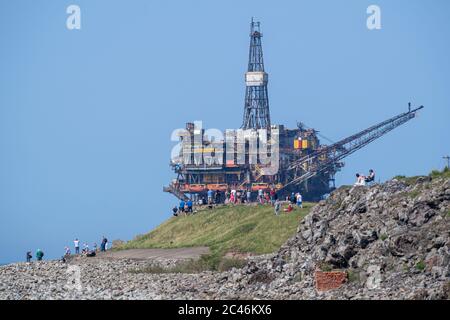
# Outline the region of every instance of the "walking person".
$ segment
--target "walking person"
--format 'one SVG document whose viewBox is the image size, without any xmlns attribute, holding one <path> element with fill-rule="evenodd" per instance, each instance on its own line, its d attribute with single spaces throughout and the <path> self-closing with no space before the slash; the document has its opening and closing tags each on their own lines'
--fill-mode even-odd
<svg viewBox="0 0 450 320">
<path fill-rule="evenodd" d="M 277 215 L 278 217 L 279 213 L 281 206 L 281 202 L 277 199 L 276 198 L 274 205 L 274 209 L 275 215 Z"/>
<path fill-rule="evenodd" d="M 74 241 L 75 250 L 75 254 L 79 254 L 80 253 L 79 246 L 79 240 L 76 238 Z"/>
</svg>

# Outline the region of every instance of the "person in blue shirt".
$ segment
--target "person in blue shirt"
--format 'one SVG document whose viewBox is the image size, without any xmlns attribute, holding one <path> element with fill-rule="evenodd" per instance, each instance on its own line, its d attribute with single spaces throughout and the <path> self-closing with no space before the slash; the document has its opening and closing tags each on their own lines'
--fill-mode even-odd
<svg viewBox="0 0 450 320">
<path fill-rule="evenodd" d="M 26 254 L 26 260 L 27 262 L 31 262 L 32 256 L 31 251 L 28 251 Z"/>
<path fill-rule="evenodd" d="M 193 211 L 193 204 L 191 200 L 189 199 L 186 203 L 187 207 L 187 211 L 188 213 L 192 213 Z"/>
<path fill-rule="evenodd" d="M 181 200 L 179 206 L 179 210 L 180 212 L 184 212 L 185 211 L 184 209 L 185 205 L 185 201 L 183 200 Z"/>
<path fill-rule="evenodd" d="M 208 202 L 208 204 L 211 204 L 213 200 L 213 190 L 209 189 L 207 192 Z"/>
<path fill-rule="evenodd" d="M 40 249 L 38 249 L 36 253 L 36 257 L 38 261 L 41 261 L 44 255 L 44 252 Z"/>
</svg>

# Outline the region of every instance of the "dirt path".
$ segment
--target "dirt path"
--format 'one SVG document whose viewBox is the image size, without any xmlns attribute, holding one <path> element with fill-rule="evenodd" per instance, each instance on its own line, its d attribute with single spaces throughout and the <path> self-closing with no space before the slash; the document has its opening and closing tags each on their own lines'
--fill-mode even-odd
<svg viewBox="0 0 450 320">
<path fill-rule="evenodd" d="M 97 255 L 97 258 L 118 259 L 130 259 L 145 260 L 161 258 L 166 259 L 198 259 L 201 255 L 209 253 L 209 247 L 190 247 L 188 248 L 160 249 L 132 249 L 116 251 L 109 251 L 105 253 L 101 253 Z"/>
</svg>

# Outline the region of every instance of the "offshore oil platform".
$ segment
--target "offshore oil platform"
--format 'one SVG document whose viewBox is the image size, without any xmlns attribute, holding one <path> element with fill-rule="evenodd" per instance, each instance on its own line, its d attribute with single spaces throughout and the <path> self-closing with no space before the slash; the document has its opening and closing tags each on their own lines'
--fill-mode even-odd
<svg viewBox="0 0 450 320">
<path fill-rule="evenodd" d="M 273 188 L 281 196 L 299 191 L 307 201 L 318 201 L 335 189 L 335 175 L 344 166 L 343 159 L 390 131 L 412 119 L 423 106 L 412 108 L 410 103 L 407 111 L 330 145 L 321 144 L 318 131 L 298 122 L 297 128 L 289 129 L 281 125 L 272 125 L 270 118 L 268 92 L 268 74 L 265 72 L 261 39 L 260 23 L 252 20 L 250 31 L 250 41 L 248 69 L 245 75 L 246 88 L 243 121 L 240 129 L 228 130 L 224 136 L 207 134 L 199 123 L 187 123 L 185 129 L 178 132 L 180 150 L 171 160 L 170 165 L 177 177 L 164 190 L 183 200 L 206 196 L 208 189 L 218 193 L 234 190 L 256 193 L 260 190 L 268 191 Z"/>
</svg>

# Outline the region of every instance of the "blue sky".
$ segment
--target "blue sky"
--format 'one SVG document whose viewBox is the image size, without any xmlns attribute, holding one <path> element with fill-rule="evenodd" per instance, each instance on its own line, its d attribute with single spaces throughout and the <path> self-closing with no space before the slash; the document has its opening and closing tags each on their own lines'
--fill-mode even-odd
<svg viewBox="0 0 450 320">
<path fill-rule="evenodd" d="M 449 154 L 450 83 L 450 2 L 445 0 L 252 1 L 148 1 L 64 0 L 12 1 L 1 0 L 0 8 L 0 262 L 22 261 L 27 250 L 43 249 L 49 258 L 59 257 L 75 237 L 90 243 L 100 242 L 101 236 L 127 240 L 138 234 L 147 232 L 170 216 L 170 208 L 177 200 L 162 192 L 162 188 L 173 176 L 168 165 L 172 146 L 171 131 L 192 120 L 202 120 L 205 127 L 223 129 L 240 127 L 245 89 L 243 77 L 247 65 L 249 21 L 253 16 L 261 21 L 266 68 L 269 75 L 269 94 L 272 122 L 294 127 L 297 121 L 302 121 L 335 141 L 405 110 L 408 102 L 426 107 L 421 115 L 346 159 L 346 166 L 337 178 L 338 184 L 352 183 L 355 172 L 374 168 L 382 181 L 398 174 L 412 175 L 425 173 L 444 166 L 443 155 Z M 382 30 L 369 31 L 366 26 L 366 8 L 373 3 L 379 5 L 382 13 Z M 81 30 L 67 30 L 66 25 L 66 7 L 75 3 L 81 7 Z"/>
</svg>

